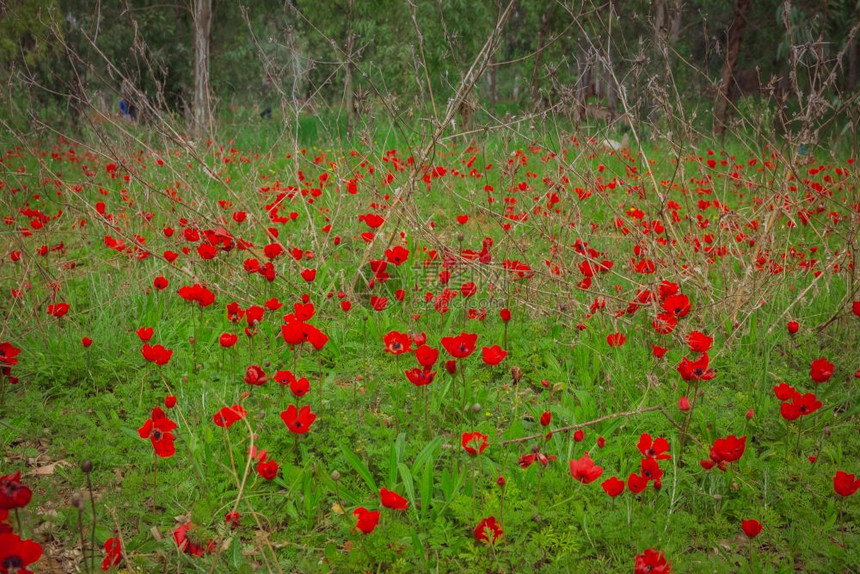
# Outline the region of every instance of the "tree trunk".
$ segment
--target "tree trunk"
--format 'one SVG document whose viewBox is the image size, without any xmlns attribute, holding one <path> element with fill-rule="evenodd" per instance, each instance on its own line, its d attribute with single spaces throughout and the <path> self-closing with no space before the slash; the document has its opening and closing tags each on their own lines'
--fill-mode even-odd
<svg viewBox="0 0 860 574">
<path fill-rule="evenodd" d="M 209 137 L 211 132 L 211 112 L 209 66 L 211 19 L 212 19 L 212 0 L 193 0 L 194 48 L 194 85 L 192 115 L 192 133 L 195 138 Z"/>
<path fill-rule="evenodd" d="M 349 0 L 348 4 L 347 27 L 347 36 L 345 44 L 345 51 L 347 55 L 347 62 L 345 67 L 344 94 L 344 101 L 346 108 L 346 131 L 347 137 L 351 137 L 353 128 L 356 122 L 353 80 L 353 64 L 352 62 L 355 36 L 353 33 L 353 18 L 354 0 Z"/>
<path fill-rule="evenodd" d="M 539 101 L 539 72 L 542 59 L 542 53 L 544 49 L 551 13 L 551 9 L 542 14 L 538 40 L 537 52 L 535 56 L 535 61 L 533 69 L 531 88 L 531 100 L 533 106 L 538 107 Z"/>
<path fill-rule="evenodd" d="M 721 81 L 714 107 L 714 124 L 715 134 L 719 137 L 723 137 L 725 133 L 729 99 L 735 68 L 739 55 L 748 11 L 751 5 L 751 0 L 735 0 L 734 15 L 732 24 L 728 32 L 728 39 L 726 51 L 726 58 L 722 73 Z"/>
</svg>

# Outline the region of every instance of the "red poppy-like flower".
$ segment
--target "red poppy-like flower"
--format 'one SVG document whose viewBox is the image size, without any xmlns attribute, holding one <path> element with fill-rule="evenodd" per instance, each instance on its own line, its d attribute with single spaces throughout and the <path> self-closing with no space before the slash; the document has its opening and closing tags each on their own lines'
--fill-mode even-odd
<svg viewBox="0 0 860 574">
<path fill-rule="evenodd" d="M 442 337 L 441 344 L 449 354 L 456 359 L 462 359 L 467 357 L 475 351 L 478 334 L 463 333 L 453 337 Z"/>
<path fill-rule="evenodd" d="M 142 342 L 147 342 L 151 340 L 154 334 L 154 328 L 150 327 L 141 327 L 135 331 L 137 335 Z"/>
<path fill-rule="evenodd" d="M 198 284 L 194 284 L 190 286 L 186 285 L 179 288 L 178 293 L 181 298 L 188 302 L 195 302 L 201 307 L 206 307 L 212 305 L 215 300 L 215 295 L 209 289 L 202 285 Z"/>
<path fill-rule="evenodd" d="M 102 570 L 106 571 L 114 567 L 119 566 L 122 560 L 121 541 L 117 538 L 112 537 L 107 539 L 104 545 L 105 554 L 106 554 L 102 564 Z"/>
<path fill-rule="evenodd" d="M 142 355 L 147 362 L 154 362 L 157 366 L 162 366 L 168 363 L 172 357 L 173 351 L 172 349 L 168 349 L 159 344 L 152 346 L 148 344 L 144 344 L 141 350 Z"/>
<path fill-rule="evenodd" d="M 789 321 L 787 324 L 787 329 L 789 333 L 789 334 L 793 335 L 797 333 L 799 329 L 799 323 L 795 321 Z"/>
<path fill-rule="evenodd" d="M 393 265 L 398 266 L 407 261 L 410 253 L 408 249 L 398 245 L 385 251 L 386 261 Z"/>
<path fill-rule="evenodd" d="M 429 346 L 424 343 L 415 350 L 415 357 L 420 365 L 426 368 L 432 367 L 438 359 L 439 353 L 438 349 Z"/>
<path fill-rule="evenodd" d="M 496 518 L 491 516 L 481 520 L 475 528 L 473 532 L 475 539 L 485 545 L 485 546 L 494 545 L 497 541 L 504 533 Z"/>
<path fill-rule="evenodd" d="M 707 352 L 711 347 L 713 343 L 713 338 L 706 335 L 699 331 L 692 331 L 687 337 L 687 342 L 689 347 L 693 352 L 702 353 Z"/>
<path fill-rule="evenodd" d="M 17 348 L 9 342 L 7 341 L 0 344 L 0 365 L 13 366 L 18 363 L 17 356 L 21 353 L 21 349 Z"/>
<path fill-rule="evenodd" d="M 777 399 L 781 401 L 785 401 L 791 398 L 795 392 L 795 388 L 791 386 L 784 382 L 781 383 L 773 387 L 774 392 Z"/>
<path fill-rule="evenodd" d="M 311 426 L 316 419 L 316 414 L 311 412 L 310 406 L 304 405 L 299 409 L 294 405 L 289 405 L 287 409 L 281 412 L 280 416 L 284 423 L 292 433 L 299 434 L 304 434 L 308 432 Z"/>
<path fill-rule="evenodd" d="M 404 510 L 408 509 L 408 500 L 396 493 L 385 488 L 380 489 L 380 497 L 381 503 L 384 507 L 397 510 Z"/>
<path fill-rule="evenodd" d="M 47 308 L 47 314 L 58 318 L 62 317 L 67 314 L 70 307 L 67 303 L 61 303 L 49 304 Z"/>
<path fill-rule="evenodd" d="M 654 549 L 646 549 L 643 553 L 636 555 L 634 565 L 634 574 L 671 574 L 671 569 L 670 565 L 665 558 L 664 554 Z"/>
<path fill-rule="evenodd" d="M 358 507 L 353 511 L 353 515 L 357 517 L 356 529 L 366 535 L 371 533 L 377 526 L 381 515 L 380 511 L 370 511 L 363 507 Z"/>
<path fill-rule="evenodd" d="M 0 571 L 4 574 L 32 574 L 32 571 L 26 567 L 38 561 L 42 554 L 42 546 L 31 540 L 24 540 L 12 532 L 0 533 Z"/>
<path fill-rule="evenodd" d="M 628 478 L 627 485 L 629 490 L 634 494 L 640 493 L 646 489 L 648 484 L 648 479 L 640 475 L 631 473 Z"/>
<path fill-rule="evenodd" d="M 508 308 L 504 308 L 502 309 L 501 309 L 499 314 L 501 319 L 504 323 L 508 323 L 511 319 L 511 312 Z"/>
<path fill-rule="evenodd" d="M 91 338 L 87 337 L 83 337 L 82 340 L 82 344 L 84 348 L 88 348 L 93 344 L 93 340 Z"/>
<path fill-rule="evenodd" d="M 646 458 L 641 460 L 641 476 L 647 481 L 660 481 L 663 475 L 663 471 L 659 467 L 657 460 L 652 458 Z"/>
<path fill-rule="evenodd" d="M 830 379 L 834 372 L 834 365 L 824 358 L 820 358 L 812 361 L 810 371 L 810 376 L 815 383 L 823 383 Z"/>
<path fill-rule="evenodd" d="M 833 479 L 834 491 L 842 497 L 847 497 L 853 495 L 860 487 L 860 480 L 855 479 L 855 474 L 849 474 L 841 470 L 836 472 Z"/>
<path fill-rule="evenodd" d="M 196 530 L 196 525 L 190 522 L 188 522 L 177 527 L 173 532 L 173 538 L 180 552 L 193 556 L 200 557 L 204 556 L 208 552 L 214 552 L 214 543 L 210 541 L 207 545 L 200 544 L 193 541 L 190 536 L 191 531 Z"/>
<path fill-rule="evenodd" d="M 576 442 L 582 442 L 584 439 L 584 433 L 583 429 L 578 429 L 574 432 L 573 437 Z"/>
<path fill-rule="evenodd" d="M 240 513 L 238 512 L 232 511 L 225 514 L 225 523 L 232 529 L 237 529 L 240 525 Z"/>
<path fill-rule="evenodd" d="M 464 450 L 470 455 L 475 456 L 481 453 L 489 446 L 487 440 L 489 436 L 476 432 L 471 432 L 467 433 L 463 433 L 461 439 L 461 444 Z"/>
<path fill-rule="evenodd" d="M 551 412 L 547 411 L 541 414 L 540 420 L 540 424 L 545 427 L 551 424 L 551 419 L 552 417 Z"/>
<path fill-rule="evenodd" d="M 507 352 L 498 345 L 494 345 L 490 347 L 482 347 L 482 359 L 485 364 L 492 366 L 499 364 L 507 356 Z"/>
<path fill-rule="evenodd" d="M 155 407 L 152 412 L 151 417 L 138 429 L 138 433 L 141 438 L 145 439 L 149 438 L 154 448 L 156 455 L 160 457 L 172 457 L 175 453 L 174 437 L 171 431 L 177 427 L 176 423 L 168 418 L 160 407 Z"/>
<path fill-rule="evenodd" d="M 268 460 L 262 460 L 258 462 L 256 469 L 259 475 L 266 480 L 271 480 L 276 477 L 279 469 L 279 464 L 275 461 L 270 459 Z"/>
<path fill-rule="evenodd" d="M 164 290 L 169 286 L 169 282 L 166 278 L 162 276 L 157 276 L 154 280 L 153 284 L 156 289 L 160 290 Z"/>
<path fill-rule="evenodd" d="M 557 460 L 557 456 L 542 453 L 536 446 L 532 452 L 524 455 L 518 460 L 518 464 L 521 468 L 526 469 L 536 462 L 540 463 L 543 468 L 547 467 L 549 463 Z"/>
<path fill-rule="evenodd" d="M 738 438 L 734 434 L 727 437 L 716 439 L 709 453 L 709 460 L 701 460 L 701 466 L 708 471 L 716 465 L 720 470 L 725 471 L 728 463 L 734 462 L 740 459 L 744 453 L 746 444 L 746 436 Z"/>
<path fill-rule="evenodd" d="M 614 476 L 610 478 L 603 481 L 601 485 L 606 494 L 613 498 L 620 495 L 624 490 L 625 486 L 625 482 Z"/>
<path fill-rule="evenodd" d="M 741 528 L 747 537 L 751 539 L 757 537 L 761 533 L 762 529 L 762 525 L 757 520 L 753 519 L 749 519 L 747 520 L 742 520 Z"/>
<path fill-rule="evenodd" d="M 612 333 L 607 336 L 607 342 L 610 347 L 619 347 L 624 345 L 627 339 L 623 333 Z"/>
<path fill-rule="evenodd" d="M 385 347 L 385 351 L 395 356 L 406 353 L 411 352 L 412 339 L 408 334 L 395 331 L 391 331 L 383 336 L 383 340 Z"/>
<path fill-rule="evenodd" d="M 444 365 L 445 369 L 448 373 L 452 375 L 456 374 L 457 370 L 457 361 L 452 359 L 445 362 Z"/>
<path fill-rule="evenodd" d="M 691 361 L 686 357 L 683 358 L 677 369 L 682 378 L 686 381 L 691 381 L 708 380 L 713 379 L 716 375 L 715 371 L 709 368 L 709 358 L 707 353 L 702 353 L 695 361 Z"/>
<path fill-rule="evenodd" d="M 167 395 L 166 397 L 165 395 L 164 403 L 165 407 L 169 409 L 175 407 L 177 401 L 177 397 L 173 395 Z"/>
<path fill-rule="evenodd" d="M 247 384 L 259 386 L 264 384 L 267 380 L 265 373 L 259 365 L 250 365 L 246 370 L 244 380 Z"/>
<path fill-rule="evenodd" d="M 801 394 L 800 392 L 794 391 L 790 402 L 783 402 L 780 406 L 780 412 L 782 417 L 787 420 L 795 420 L 800 417 L 811 414 L 820 408 L 822 404 L 813 393 L 809 393 Z"/>
<path fill-rule="evenodd" d="M 672 455 L 668 454 L 669 446 L 667 439 L 660 437 L 653 440 L 649 433 L 643 433 L 640 437 L 637 447 L 644 457 L 652 458 L 658 460 L 670 460 Z"/>
<path fill-rule="evenodd" d="M 230 407 L 222 407 L 213 417 L 214 422 L 218 427 L 228 428 L 238 421 L 242 419 L 247 415 L 247 411 L 240 404 L 235 404 Z"/>
<path fill-rule="evenodd" d="M 291 391 L 294 396 L 300 398 L 304 396 L 309 392 L 310 388 L 309 382 L 307 378 L 303 377 L 299 378 L 295 378 L 291 381 L 289 386 Z"/>
<path fill-rule="evenodd" d="M 219 343 L 221 347 L 225 348 L 229 348 L 233 346 L 238 341 L 238 336 L 232 333 L 222 333 L 219 338 Z"/>
<path fill-rule="evenodd" d="M 432 383 L 436 375 L 436 371 L 431 371 L 426 368 L 415 368 L 404 371 L 404 372 L 408 380 L 415 386 L 424 386 Z"/>
<path fill-rule="evenodd" d="M 668 349 L 669 348 L 663 347 L 661 347 L 657 345 L 653 345 L 652 347 L 652 351 L 653 355 L 657 358 L 662 358 L 667 353 Z"/>
<path fill-rule="evenodd" d="M 588 484 L 599 478 L 603 473 L 603 468 L 596 465 L 586 451 L 581 458 L 576 460 L 570 460 L 569 464 L 571 476 L 576 480 L 584 484 Z"/>
<path fill-rule="evenodd" d="M 0 477 L 0 510 L 9 510 L 26 507 L 30 502 L 32 495 L 31 489 L 20 482 L 21 472 L 18 472 Z"/>
<path fill-rule="evenodd" d="M 374 311 L 381 311 L 385 309 L 387 305 L 388 299 L 385 297 L 380 297 L 375 295 L 371 296 L 370 301 L 371 306 Z"/>
</svg>

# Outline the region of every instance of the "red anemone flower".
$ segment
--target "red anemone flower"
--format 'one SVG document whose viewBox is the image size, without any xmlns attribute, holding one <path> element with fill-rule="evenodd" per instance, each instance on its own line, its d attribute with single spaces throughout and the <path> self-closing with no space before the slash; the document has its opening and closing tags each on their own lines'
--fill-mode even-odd
<svg viewBox="0 0 860 574">
<path fill-rule="evenodd" d="M 860 487 L 860 480 L 855 479 L 855 474 L 849 474 L 841 470 L 836 472 L 833 479 L 834 491 L 842 497 L 847 497 L 853 495 Z"/>
<path fill-rule="evenodd" d="M 424 344 L 415 349 L 415 357 L 420 365 L 426 368 L 432 367 L 438 359 L 439 354 L 439 350 Z"/>
<path fill-rule="evenodd" d="M 809 415 L 816 411 L 823 405 L 817 399 L 814 393 L 809 393 L 801 394 L 800 392 L 794 391 L 790 402 L 783 402 L 780 406 L 780 412 L 782 417 L 787 420 L 795 420 L 801 416 Z"/>
<path fill-rule="evenodd" d="M 475 456 L 481 453 L 489 446 L 487 440 L 489 436 L 476 432 L 469 433 L 463 433 L 461 439 L 461 444 L 464 450 L 470 455 Z"/>
<path fill-rule="evenodd" d="M 431 371 L 427 368 L 415 368 L 404 371 L 404 372 L 408 380 L 415 386 L 424 386 L 432 383 L 436 375 L 436 371 Z"/>
<path fill-rule="evenodd" d="M 619 347 L 624 345 L 627 339 L 623 333 L 612 333 L 607 336 L 607 342 L 610 347 Z"/>
<path fill-rule="evenodd" d="M 151 340 L 154 334 L 154 328 L 150 327 L 141 327 L 135 331 L 141 342 L 147 342 Z"/>
<path fill-rule="evenodd" d="M 640 437 L 637 447 L 644 457 L 653 458 L 657 460 L 667 460 L 671 459 L 671 455 L 667 453 L 670 447 L 667 439 L 660 437 L 653 440 L 649 433 L 643 433 Z"/>
<path fill-rule="evenodd" d="M 267 380 L 265 373 L 259 365 L 250 365 L 246 370 L 244 380 L 247 384 L 259 386 L 264 384 Z"/>
<path fill-rule="evenodd" d="M 587 452 L 578 460 L 571 460 L 569 463 L 571 475 L 574 479 L 584 484 L 588 484 L 596 480 L 603 474 L 603 468 L 596 465 Z"/>
<path fill-rule="evenodd" d="M 623 491 L 625 487 L 625 482 L 614 476 L 610 478 L 603 481 L 601 485 L 606 494 L 613 498 L 620 495 Z"/>
<path fill-rule="evenodd" d="M 456 359 L 462 359 L 467 357 L 475 351 L 478 334 L 463 333 L 453 337 L 442 337 L 441 344 L 450 355 Z"/>
<path fill-rule="evenodd" d="M 299 409 L 294 405 L 289 405 L 287 409 L 281 412 L 280 416 L 284 423 L 292 433 L 299 434 L 304 434 L 308 432 L 311 426 L 316 419 L 316 414 L 311 412 L 310 406 L 306 405 Z"/>
<path fill-rule="evenodd" d="M 353 515 L 357 517 L 356 529 L 366 535 L 371 533 L 377 526 L 381 515 L 380 511 L 370 511 L 363 507 L 358 507 L 353 511 Z"/>
<path fill-rule="evenodd" d="M 490 347 L 482 347 L 482 359 L 484 363 L 490 366 L 498 365 L 507 356 L 507 352 L 498 345 L 494 345 Z"/>
<path fill-rule="evenodd" d="M 636 555 L 634 565 L 634 574 L 670 574 L 671 570 L 670 564 L 666 560 L 664 554 L 654 549 L 647 549 L 641 554 Z"/>
<path fill-rule="evenodd" d="M 17 364 L 18 362 L 16 357 L 21 353 L 21 349 L 15 347 L 9 342 L 7 341 L 0 344 L 0 365 L 13 366 Z"/>
<path fill-rule="evenodd" d="M 774 392 L 777 399 L 781 401 L 785 401 L 791 399 L 796 389 L 784 382 L 781 383 L 773 387 Z"/>
<path fill-rule="evenodd" d="M 485 545 L 485 546 L 494 545 L 497 541 L 504 533 L 501 527 L 497 522 L 496 518 L 491 516 L 481 520 L 475 528 L 473 532 L 475 539 Z"/>
<path fill-rule="evenodd" d="M 160 407 L 155 407 L 152 412 L 151 416 L 138 431 L 139 436 L 144 439 L 149 438 L 151 441 L 157 456 L 162 457 L 172 457 L 175 453 L 174 437 L 171 431 L 177 427 L 176 423 L 168 418 Z"/>
<path fill-rule="evenodd" d="M 789 334 L 793 335 L 797 333 L 799 329 L 799 323 L 795 321 L 789 321 L 787 324 L 787 329 L 789 333 Z"/>
<path fill-rule="evenodd" d="M 391 331 L 383 336 L 383 340 L 385 347 L 385 351 L 395 356 L 406 353 L 411 352 L 412 339 L 408 334 L 395 331 Z"/>
<path fill-rule="evenodd" d="M 260 460 L 257 465 L 256 469 L 259 475 L 266 480 L 273 480 L 277 475 L 279 468 L 279 464 L 275 461 L 270 459 L 268 460 Z"/>
<path fill-rule="evenodd" d="M 204 556 L 206 552 L 214 552 L 214 543 L 210 542 L 205 546 L 201 544 L 194 542 L 189 535 L 192 530 L 196 529 L 196 525 L 190 522 L 188 522 L 177 527 L 173 532 L 173 538 L 180 552 L 193 556 L 200 557 Z"/>
<path fill-rule="evenodd" d="M 0 477 L 0 510 L 9 510 L 26 507 L 30 502 L 32 495 L 31 489 L 20 482 L 21 472 L 18 472 Z"/>
<path fill-rule="evenodd" d="M 0 572 L 12 574 L 32 574 L 32 571 L 26 567 L 38 561 L 42 554 L 42 546 L 31 540 L 23 540 L 18 535 L 10 532 L 0 534 Z"/>
<path fill-rule="evenodd" d="M 687 357 L 683 358 L 677 369 L 682 378 L 686 381 L 696 381 L 713 379 L 716 375 L 715 371 L 709 368 L 709 358 L 706 352 L 704 353 L 694 361 L 690 361 Z"/>
<path fill-rule="evenodd" d="M 122 560 L 122 550 L 120 540 L 116 538 L 112 537 L 107 539 L 104 545 L 104 549 L 106 554 L 102 564 L 102 570 L 106 571 L 113 567 L 119 566 Z"/>
<path fill-rule="evenodd" d="M 247 414 L 246 410 L 241 405 L 235 404 L 230 407 L 222 407 L 213 417 L 214 422 L 218 427 L 228 428 L 238 421 L 244 418 Z"/>
<path fill-rule="evenodd" d="M 741 528 L 747 537 L 751 539 L 756 537 L 760 534 L 762 530 L 762 526 L 758 520 L 752 519 L 742 520 Z"/>
<path fill-rule="evenodd" d="M 168 349 L 159 344 L 152 346 L 148 344 L 144 344 L 141 350 L 142 355 L 147 362 L 154 362 L 157 366 L 162 366 L 168 363 L 172 357 L 173 351 L 172 349 Z"/>
<path fill-rule="evenodd" d="M 824 358 L 820 358 L 811 362 L 810 375 L 813 381 L 817 383 L 823 383 L 830 379 L 834 372 L 834 365 Z"/>
<path fill-rule="evenodd" d="M 219 338 L 219 343 L 221 347 L 225 348 L 229 348 L 235 345 L 238 339 L 238 336 L 232 333 L 222 333 Z"/>
<path fill-rule="evenodd" d="M 692 331 L 687 337 L 687 342 L 689 347 L 693 352 L 702 353 L 707 352 L 711 347 L 713 343 L 713 338 L 706 335 L 699 331 Z"/>
<path fill-rule="evenodd" d="M 708 471 L 716 465 L 720 470 L 725 471 L 728 463 L 734 462 L 740 459 L 745 452 L 746 440 L 746 436 L 738 438 L 734 434 L 727 437 L 716 439 L 710 450 L 708 460 L 701 460 L 701 466 Z"/>
<path fill-rule="evenodd" d="M 397 510 L 404 510 L 408 509 L 408 501 L 406 499 L 395 492 L 382 488 L 380 491 L 380 497 L 381 503 L 384 507 Z"/>
</svg>

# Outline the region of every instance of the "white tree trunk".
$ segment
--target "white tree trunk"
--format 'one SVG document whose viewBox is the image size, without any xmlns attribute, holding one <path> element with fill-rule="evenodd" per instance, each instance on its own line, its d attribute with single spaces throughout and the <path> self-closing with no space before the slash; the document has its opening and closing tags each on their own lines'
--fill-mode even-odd
<svg viewBox="0 0 860 574">
<path fill-rule="evenodd" d="M 212 13 L 212 0 L 193 0 L 194 40 L 194 86 L 192 112 L 192 133 L 195 138 L 210 137 L 211 125 L 210 88 L 209 73 L 210 36 Z"/>
</svg>

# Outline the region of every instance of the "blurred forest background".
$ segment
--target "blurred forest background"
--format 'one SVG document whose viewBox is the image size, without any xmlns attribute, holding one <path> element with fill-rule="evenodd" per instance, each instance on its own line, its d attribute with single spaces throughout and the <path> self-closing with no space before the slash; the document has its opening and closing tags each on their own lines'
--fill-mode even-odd
<svg viewBox="0 0 860 574">
<path fill-rule="evenodd" d="M 456 111 L 448 127 L 455 133 L 470 133 L 500 125 L 530 127 L 549 121 L 610 127 L 618 134 L 632 125 L 671 137 L 693 133 L 721 136 L 742 129 L 766 137 L 789 137 L 799 145 L 833 142 L 855 148 L 858 117 L 860 0 L 610 0 L 606 1 L 496 0 L 174 0 L 0 0 L 0 80 L 3 86 L 0 119 L 12 130 L 67 129 L 80 131 L 118 114 L 121 97 L 134 105 L 138 124 L 167 120 L 177 133 L 215 138 L 225 124 L 272 120 L 288 127 L 301 117 L 314 116 L 335 136 L 358 136 L 382 122 L 408 126 L 439 125 L 450 105 Z M 460 91 L 470 71 L 475 81 Z M 478 56 L 489 46 L 485 62 Z"/>
</svg>

